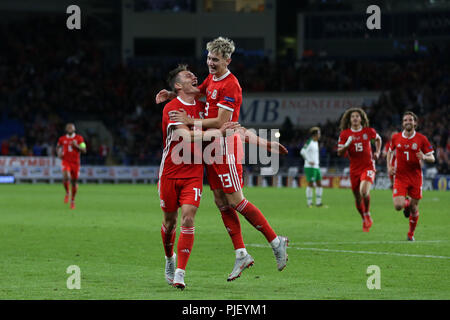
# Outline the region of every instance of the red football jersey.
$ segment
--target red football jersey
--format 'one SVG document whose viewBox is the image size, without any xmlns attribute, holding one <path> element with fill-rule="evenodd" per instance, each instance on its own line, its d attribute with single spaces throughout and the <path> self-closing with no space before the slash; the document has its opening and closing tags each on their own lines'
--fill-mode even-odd
<svg viewBox="0 0 450 320">
<path fill-rule="evenodd" d="M 395 166 L 396 154 L 395 150 L 392 154 L 391 161 L 391 166 Z M 387 143 L 386 141 L 385 148 L 385 152 L 387 153 L 390 148 L 392 141 L 388 141 Z"/>
<path fill-rule="evenodd" d="M 206 104 L 204 112 L 204 119 L 218 117 L 219 107 L 232 112 L 232 114 L 229 121 L 238 122 L 240 109 L 242 102 L 242 89 L 236 77 L 229 71 L 228 71 L 218 79 L 210 73 L 208 76 L 199 87 L 201 92 L 206 95 Z M 239 161 L 243 155 L 242 143 L 239 135 L 235 135 L 227 138 L 227 143 L 222 145 L 227 147 L 227 150 L 223 150 L 223 153 L 234 154 Z M 232 148 L 229 146 L 235 146 Z"/>
<path fill-rule="evenodd" d="M 239 118 L 240 107 L 242 103 L 242 89 L 236 77 L 228 70 L 224 75 L 219 78 L 217 78 L 210 73 L 208 76 L 199 87 L 201 92 L 206 95 L 206 103 L 204 115 L 205 119 L 210 118 L 217 118 L 219 108 L 223 108 L 233 113 L 229 121 L 237 122 Z"/>
<path fill-rule="evenodd" d="M 82 136 L 74 133 L 71 137 L 67 134 L 63 136 L 61 136 L 58 140 L 57 146 L 61 146 L 62 148 L 63 155 L 62 156 L 62 160 L 67 162 L 79 164 L 80 162 L 80 153 L 79 149 L 75 148 L 72 144 L 74 140 L 78 143 L 78 145 L 85 141 L 84 140 Z"/>
<path fill-rule="evenodd" d="M 392 139 L 390 150 L 396 151 L 396 170 L 395 179 L 399 179 L 416 180 L 421 179 L 422 171 L 420 160 L 417 158 L 416 153 L 420 150 L 425 154 L 434 152 L 433 147 L 425 136 L 417 132 L 416 132 L 409 138 L 405 137 L 404 132 L 402 132 L 394 135 Z"/>
<path fill-rule="evenodd" d="M 182 145 L 178 146 L 173 153 L 175 147 L 179 144 L 184 143 L 181 139 L 174 140 L 173 131 L 176 125 L 180 125 L 183 123 L 179 122 L 171 121 L 169 117 L 169 112 L 181 109 L 184 109 L 189 117 L 198 119 L 201 118 L 201 112 L 203 112 L 204 104 L 196 100 L 194 104 L 189 104 L 178 97 L 167 103 L 163 110 L 162 124 L 163 142 L 163 153 L 160 168 L 159 175 L 169 178 L 187 178 L 203 176 L 202 151 L 201 141 L 198 143 L 190 142 L 190 148 L 191 154 L 187 163 L 181 158 L 183 154 L 181 150 Z"/>
<path fill-rule="evenodd" d="M 338 144 L 339 147 L 344 145 L 349 137 L 353 135 L 353 139 L 348 149 L 347 150 L 347 154 L 350 160 L 350 174 L 358 174 L 365 170 L 375 170 L 375 165 L 372 156 L 371 140 L 376 138 L 377 134 L 374 128 L 365 127 L 357 131 L 350 129 L 343 130 L 340 134 Z"/>
</svg>

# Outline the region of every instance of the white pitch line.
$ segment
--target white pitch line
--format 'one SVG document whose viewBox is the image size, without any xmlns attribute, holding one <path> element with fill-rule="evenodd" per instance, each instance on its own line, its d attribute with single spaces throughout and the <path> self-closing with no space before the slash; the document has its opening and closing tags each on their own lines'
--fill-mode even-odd
<svg viewBox="0 0 450 320">
<path fill-rule="evenodd" d="M 349 253 L 363 254 L 384 255 L 400 256 L 411 257 L 427 258 L 444 259 L 450 259 L 450 257 L 446 256 L 423 255 L 415 254 L 409 254 L 390 252 L 384 252 L 364 251 L 342 250 L 331 249 L 317 248 L 304 248 L 291 246 L 287 248 L 299 250 L 320 251 L 326 252 Z M 270 247 L 270 246 L 258 244 L 246 244 L 247 247 Z"/>
<path fill-rule="evenodd" d="M 292 243 L 293 245 L 297 244 L 302 245 L 323 245 L 344 244 L 411 244 L 411 242 L 405 241 L 395 240 L 391 240 L 393 241 L 364 241 L 332 242 L 306 242 Z M 418 240 L 413 243 L 427 244 L 427 243 L 431 244 L 435 243 L 450 242 L 450 240 Z"/>
</svg>

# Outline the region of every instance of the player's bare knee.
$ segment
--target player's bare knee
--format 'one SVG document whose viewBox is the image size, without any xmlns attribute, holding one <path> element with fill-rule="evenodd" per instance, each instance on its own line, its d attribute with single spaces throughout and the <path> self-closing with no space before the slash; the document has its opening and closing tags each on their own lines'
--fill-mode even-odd
<svg viewBox="0 0 450 320">
<path fill-rule="evenodd" d="M 404 207 L 404 203 L 400 202 L 395 202 L 394 205 L 395 210 L 399 211 L 403 209 Z"/>
<path fill-rule="evenodd" d="M 182 217 L 182 221 L 181 225 L 184 227 L 193 227 L 194 225 L 194 215 L 186 215 Z"/>
</svg>

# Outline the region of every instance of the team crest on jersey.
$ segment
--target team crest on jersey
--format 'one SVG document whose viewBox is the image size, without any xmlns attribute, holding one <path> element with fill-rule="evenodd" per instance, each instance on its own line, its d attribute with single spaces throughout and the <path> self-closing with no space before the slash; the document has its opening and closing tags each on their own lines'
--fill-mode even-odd
<svg viewBox="0 0 450 320">
<path fill-rule="evenodd" d="M 399 144 L 398 143 L 397 148 L 400 148 L 401 146 L 401 144 Z"/>
<path fill-rule="evenodd" d="M 217 90 L 215 89 L 212 93 L 211 97 L 212 99 L 216 99 L 217 95 Z"/>
<path fill-rule="evenodd" d="M 364 132 L 363 137 L 363 139 L 366 140 L 368 139 L 367 133 L 366 135 Z"/>
<path fill-rule="evenodd" d="M 412 149 L 415 150 L 417 149 L 417 144 L 415 143 L 412 144 Z"/>
</svg>

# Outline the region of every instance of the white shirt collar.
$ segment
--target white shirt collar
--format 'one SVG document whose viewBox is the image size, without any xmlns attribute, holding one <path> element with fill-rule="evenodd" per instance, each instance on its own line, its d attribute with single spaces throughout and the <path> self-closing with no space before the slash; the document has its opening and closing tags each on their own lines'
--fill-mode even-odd
<svg viewBox="0 0 450 320">
<path fill-rule="evenodd" d="M 194 103 L 190 104 L 192 103 L 185 102 L 182 98 L 181 99 L 178 95 L 177 98 L 181 103 L 185 105 L 192 106 L 196 105 L 196 103 L 194 99 Z"/>
<path fill-rule="evenodd" d="M 213 76 L 213 81 L 220 81 L 226 78 L 231 72 L 228 69 L 227 72 L 225 74 L 218 78 L 214 75 Z"/>
<path fill-rule="evenodd" d="M 65 135 L 69 138 L 74 138 L 76 134 L 75 132 L 73 133 L 72 134 L 72 135 L 67 134 Z"/>
<path fill-rule="evenodd" d="M 407 137 L 406 138 L 405 131 L 404 129 L 402 132 L 402 137 L 406 139 L 411 139 L 416 135 L 416 131 L 414 129 L 414 133 L 411 135 L 413 136 Z"/>
<path fill-rule="evenodd" d="M 360 128 L 357 130 L 352 129 L 354 128 L 350 128 L 352 132 L 360 132 L 363 128 L 361 125 Z"/>
</svg>

